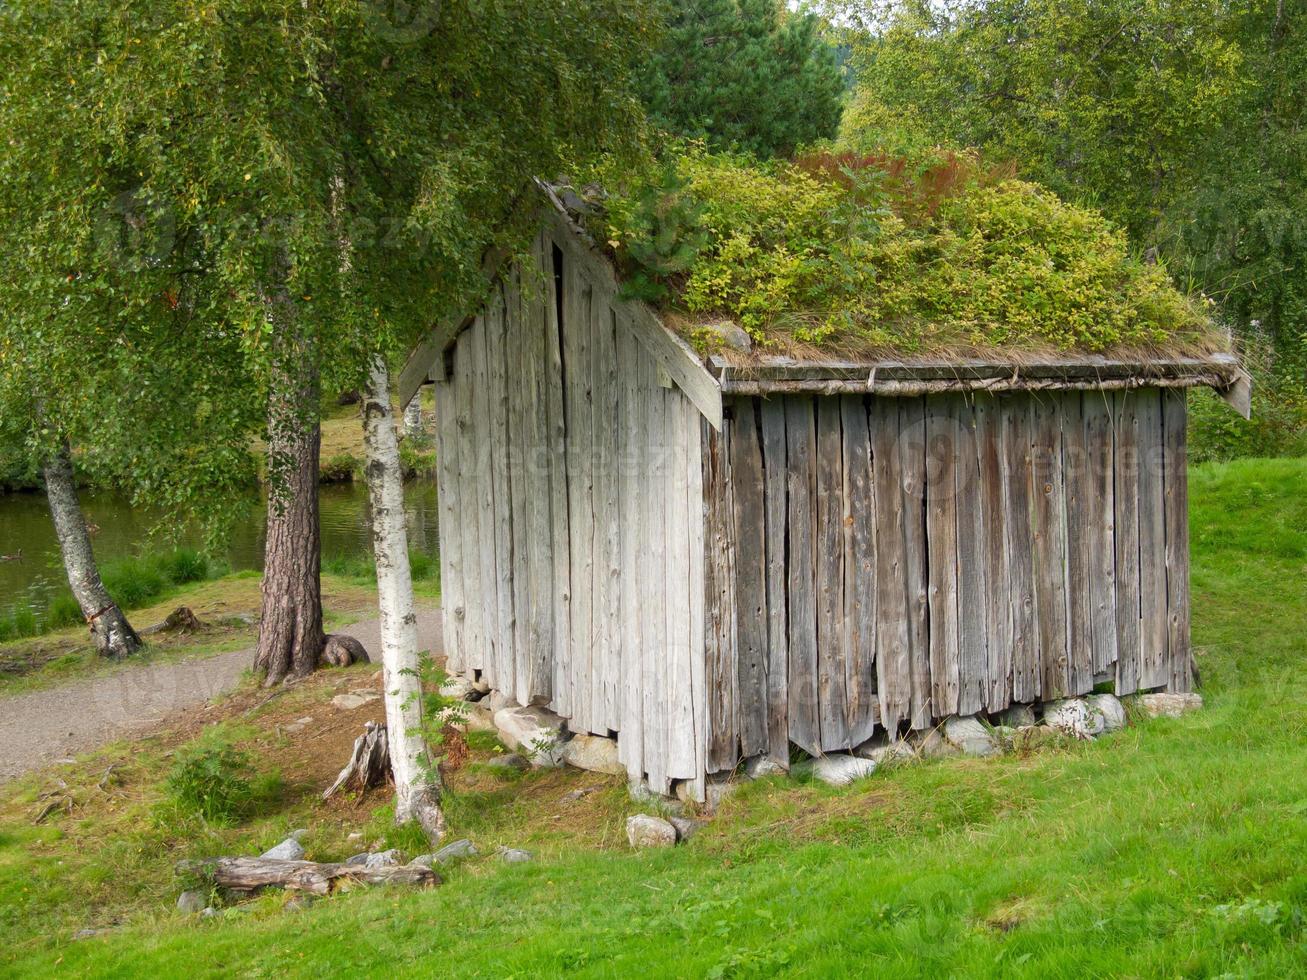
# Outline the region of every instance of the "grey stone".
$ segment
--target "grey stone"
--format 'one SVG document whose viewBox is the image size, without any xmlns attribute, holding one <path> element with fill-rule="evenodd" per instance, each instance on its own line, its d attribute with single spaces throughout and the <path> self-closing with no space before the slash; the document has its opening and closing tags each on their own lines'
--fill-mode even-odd
<svg viewBox="0 0 1307 980">
<path fill-rule="evenodd" d="M 529 769 L 531 764 L 526 758 L 516 752 L 492 756 L 485 764 L 487 767 L 496 769 L 505 770 L 523 771 Z"/>
<path fill-rule="evenodd" d="M 1043 705 L 1043 720 L 1046 725 L 1065 734 L 1082 739 L 1094 738 L 1105 730 L 1105 721 L 1102 715 L 1091 711 L 1084 698 L 1068 698 L 1049 702 Z"/>
<path fill-rule="evenodd" d="M 199 913 L 201 918 L 209 919 L 222 917 L 226 911 L 225 909 L 218 909 L 211 907 L 206 907 Z"/>
<path fill-rule="evenodd" d="M 472 695 L 477 693 L 469 680 L 460 676 L 455 676 L 448 679 L 446 683 L 440 687 L 440 693 L 443 697 L 455 700 L 472 700 Z"/>
<path fill-rule="evenodd" d="M 177 899 L 177 909 L 186 914 L 194 914 L 200 912 L 208 905 L 209 891 L 205 889 L 194 889 L 183 891 Z"/>
<path fill-rule="evenodd" d="M 961 754 L 961 749 L 949 742 L 939 728 L 933 728 L 923 732 L 913 732 L 912 743 L 917 753 L 921 758 L 932 759 L 954 757 Z"/>
<path fill-rule="evenodd" d="M 489 683 L 483 677 L 479 677 L 471 682 L 475 691 L 483 696 L 488 695 L 491 690 Z"/>
<path fill-rule="evenodd" d="M 754 780 L 774 776 L 788 776 L 788 768 L 766 755 L 760 755 L 751 758 L 745 763 L 744 772 L 748 779 Z"/>
<path fill-rule="evenodd" d="M 1014 704 L 998 714 L 997 719 L 998 724 L 1015 729 L 1035 725 L 1037 720 L 1032 706 L 1027 704 Z"/>
<path fill-rule="evenodd" d="M 676 815 L 671 815 L 667 819 L 676 830 L 678 841 L 684 842 L 694 835 L 701 827 L 705 826 L 705 822 L 688 817 Z"/>
<path fill-rule="evenodd" d="M 626 833 L 631 846 L 637 848 L 664 847 L 676 845 L 678 837 L 677 828 L 669 820 L 646 814 L 635 814 L 627 818 Z"/>
<path fill-rule="evenodd" d="M 1032 725 L 1019 727 L 1012 736 L 1012 747 L 1018 751 L 1027 751 L 1039 748 L 1046 745 L 1055 744 L 1067 737 L 1057 730 L 1047 725 Z"/>
<path fill-rule="evenodd" d="M 515 864 L 516 863 L 525 863 L 531 861 L 533 856 L 531 852 L 522 849 L 499 847 L 499 853 L 500 859 L 505 863 Z"/>
<path fill-rule="evenodd" d="M 566 743 L 563 748 L 561 757 L 564 764 L 583 770 L 613 775 L 626 775 L 626 767 L 619 761 L 617 742 L 613 739 L 587 734 L 578 734 Z"/>
<path fill-rule="evenodd" d="M 559 802 L 568 803 L 577 801 L 601 788 L 597 786 L 588 786 L 567 792 L 560 798 Z"/>
<path fill-rule="evenodd" d="M 834 753 L 804 761 L 794 768 L 796 772 L 807 774 L 828 785 L 843 786 L 871 775 L 877 769 L 877 764 L 872 760 L 842 753 Z"/>
<path fill-rule="evenodd" d="M 381 695 L 375 695 L 368 697 L 356 692 L 349 692 L 336 695 L 332 699 L 332 705 L 340 710 L 347 711 L 355 710 L 377 699 Z"/>
<path fill-rule="evenodd" d="M 747 331 L 731 320 L 720 320 L 699 325 L 699 329 L 709 332 L 725 346 L 738 351 L 746 353 L 752 351 L 753 341 Z"/>
<path fill-rule="evenodd" d="M 715 813 L 723 801 L 735 792 L 740 783 L 728 774 L 710 775 L 705 784 L 705 799 L 702 805 L 707 812 Z M 677 800 L 683 804 L 696 803 L 692 795 L 692 780 L 680 780 L 675 783 L 674 789 Z M 666 802 L 667 798 L 650 792 L 646 789 L 647 796 L 642 799 Z"/>
<path fill-rule="evenodd" d="M 486 700 L 489 711 L 493 714 L 505 709 L 522 707 L 512 698 L 499 690 L 491 691 Z"/>
<path fill-rule="evenodd" d="M 302 842 L 304 838 L 309 832 L 307 828 L 298 828 L 293 830 L 288 834 L 288 838 L 293 839 L 297 841 Z"/>
<path fill-rule="evenodd" d="M 459 860 L 469 859 L 478 855 L 478 850 L 470 839 L 461 839 L 445 846 L 431 856 L 436 864 L 449 864 Z"/>
<path fill-rule="evenodd" d="M 297 734 L 314 721 L 313 716 L 306 716 L 282 726 L 282 731 L 288 734 Z"/>
<path fill-rule="evenodd" d="M 1201 709 L 1204 705 L 1203 698 L 1198 693 L 1181 693 L 1160 692 L 1138 695 L 1136 702 L 1149 717 L 1154 718 L 1160 717 L 1177 718 L 1188 712 Z"/>
<path fill-rule="evenodd" d="M 1103 732 L 1108 733 L 1119 731 L 1127 727 L 1127 716 L 1124 706 L 1118 698 L 1111 694 L 1091 694 L 1084 699 L 1090 711 L 1101 716 L 1104 723 Z"/>
<path fill-rule="evenodd" d="M 901 764 L 916 761 L 918 757 L 916 752 L 907 740 L 896 738 L 891 740 L 886 733 L 882 732 L 855 748 L 853 754 L 859 758 L 870 759 L 878 765 L 893 764 Z"/>
<path fill-rule="evenodd" d="M 946 740 L 967 755 L 986 757 L 998 754 L 1000 749 L 987 727 L 975 717 L 952 717 L 945 720 L 943 727 L 943 733 Z"/>
<path fill-rule="evenodd" d="M 289 837 L 262 854 L 260 858 L 267 859 L 295 861 L 303 859 L 305 851 L 300 842 L 292 837 Z"/>
<path fill-rule="evenodd" d="M 404 853 L 396 848 L 379 852 L 368 852 L 357 854 L 346 860 L 345 865 L 350 866 L 359 866 L 371 869 L 404 865 L 406 862 Z"/>
<path fill-rule="evenodd" d="M 564 724 L 563 719 L 548 710 L 537 707 L 513 707 L 499 710 L 494 715 L 494 724 L 506 746 L 527 756 L 533 765 L 545 767 L 558 767 L 562 760 L 563 745 L 561 732 Z"/>
</svg>

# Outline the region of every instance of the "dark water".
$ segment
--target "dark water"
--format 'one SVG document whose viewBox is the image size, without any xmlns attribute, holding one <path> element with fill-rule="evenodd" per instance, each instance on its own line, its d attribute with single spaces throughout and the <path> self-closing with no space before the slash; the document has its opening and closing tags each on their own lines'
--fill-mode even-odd
<svg viewBox="0 0 1307 980">
<path fill-rule="evenodd" d="M 0 612 L 25 603 L 40 611 L 54 595 L 66 590 L 58 547 L 43 494 L 0 494 L 0 555 L 23 554 L 20 561 L 0 561 Z M 83 490 L 79 495 L 88 524 L 100 528 L 91 537 L 97 559 L 102 562 L 146 552 L 165 551 L 176 545 L 198 546 L 198 535 L 149 539 L 159 517 L 156 512 L 131 507 L 121 495 L 106 491 Z M 371 529 L 366 487 L 361 484 L 337 484 L 320 487 L 323 558 L 371 556 Z M 405 495 L 410 547 L 434 555 L 438 552 L 436 491 L 434 479 L 417 479 L 406 485 Z M 225 556 L 234 570 L 257 569 L 262 566 L 265 509 L 262 499 L 251 495 L 246 516 L 237 524 Z"/>
</svg>

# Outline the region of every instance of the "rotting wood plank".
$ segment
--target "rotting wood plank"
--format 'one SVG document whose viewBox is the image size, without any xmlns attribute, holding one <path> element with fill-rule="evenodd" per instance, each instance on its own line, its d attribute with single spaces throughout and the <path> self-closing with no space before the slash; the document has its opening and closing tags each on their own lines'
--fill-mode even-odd
<svg viewBox="0 0 1307 980">
<path fill-rule="evenodd" d="M 547 242 L 539 234 L 532 245 L 532 268 L 522 283 L 523 320 L 522 369 L 523 395 L 519 420 L 525 434 L 522 452 L 526 493 L 527 555 L 527 648 L 524 659 L 527 697 L 549 701 L 553 692 L 554 606 L 557 597 L 554 586 L 554 535 L 551 520 L 549 401 L 547 375 L 550 366 L 547 305 L 550 300 L 543 274 L 552 275 Z"/>
<path fill-rule="evenodd" d="M 990 570 L 987 566 L 986 519 L 982 504 L 983 494 L 979 468 L 980 460 L 975 416 L 969 396 L 951 400 L 950 408 L 956 446 L 954 481 L 956 532 L 958 664 L 958 714 L 968 716 L 979 713 L 986 705 L 988 682 L 987 676 L 988 642 L 986 619 L 986 598 L 989 586 Z"/>
<path fill-rule="evenodd" d="M 668 462 L 663 494 L 667 501 L 667 521 L 668 559 L 666 569 L 668 672 L 668 774 L 670 779 L 694 779 L 699 773 L 695 752 L 691 668 L 690 613 L 688 589 L 690 554 L 688 503 L 685 488 L 689 482 L 685 448 L 691 404 L 677 388 L 666 391 L 665 440 Z M 699 424 L 696 410 L 694 424 Z"/>
<path fill-rule="evenodd" d="M 927 527 L 926 536 L 929 590 L 929 632 L 933 706 L 937 718 L 958 713 L 960 675 L 958 607 L 957 522 L 956 473 L 959 443 L 954 403 L 960 396 L 929 398 L 926 403 L 926 477 Z"/>
<path fill-rule="evenodd" d="M 1063 474 L 1066 502 L 1068 626 L 1068 672 L 1069 694 L 1080 695 L 1091 692 L 1094 685 L 1092 659 L 1092 608 L 1090 574 L 1090 506 L 1088 497 L 1090 476 L 1086 426 L 1079 392 L 1066 392 L 1061 395 L 1063 454 Z"/>
<path fill-rule="evenodd" d="M 462 492 L 458 484 L 459 452 L 457 424 L 456 391 L 451 379 L 434 385 L 437 441 L 437 486 L 439 519 L 440 579 L 442 586 L 442 629 L 448 674 L 462 674 L 464 645 L 463 634 L 465 618 L 462 575 L 460 515 L 460 499 Z"/>
<path fill-rule="evenodd" d="M 1005 490 L 1006 476 L 1002 437 L 1002 415 L 996 396 L 982 394 L 975 397 L 973 406 L 978 462 L 978 534 L 980 538 L 979 554 L 986 574 L 982 599 L 987 648 L 984 694 L 984 708 L 990 712 L 1001 711 L 1010 705 L 1012 694 L 1013 627 L 1011 601 L 1012 579 L 1008 554 Z"/>
<path fill-rule="evenodd" d="M 1171 671 L 1170 690 L 1186 692 L 1192 690 L 1194 683 L 1190 633 L 1190 608 L 1186 404 L 1184 393 L 1168 391 L 1162 395 L 1164 463 L 1168 631 L 1168 653 Z"/>
<path fill-rule="evenodd" d="M 1033 572 L 1040 643 L 1041 696 L 1045 701 L 1065 697 L 1069 689 L 1069 662 L 1067 646 L 1066 540 L 1061 431 L 1062 416 L 1057 397 L 1046 395 L 1034 399 L 1032 408 L 1033 540 Z"/>
<path fill-rule="evenodd" d="M 491 463 L 494 509 L 494 546 L 496 557 L 496 591 L 497 610 L 496 673 L 495 687 L 509 695 L 515 691 L 515 652 L 514 567 L 512 513 L 512 473 L 509 468 L 509 405 L 506 370 L 507 326 L 510 319 L 505 284 L 501 282 L 492 303 L 486 342 L 489 395 Z"/>
<path fill-rule="evenodd" d="M 843 647 L 846 739 L 851 749 L 873 736 L 880 715 L 877 693 L 876 642 L 877 603 L 876 552 L 878 538 L 871 438 L 866 404 L 861 396 L 843 396 L 839 401 L 841 420 L 843 471 L 842 497 L 843 565 Z"/>
<path fill-rule="evenodd" d="M 684 449 L 687 478 L 685 489 L 688 525 L 687 543 L 690 664 L 691 712 L 693 726 L 694 774 L 689 790 L 693 800 L 706 802 L 708 709 L 704 592 L 706 556 L 705 509 L 703 482 L 703 431 L 711 428 L 692 404 L 684 403 L 686 434 Z"/>
<path fill-rule="evenodd" d="M 594 635 L 593 602 L 594 536 L 592 441 L 593 414 L 591 392 L 592 337 L 590 315 L 593 291 L 577 263 L 564 260 L 563 271 L 564 293 L 562 341 L 564 345 L 564 378 L 566 387 L 567 451 L 570 567 L 573 585 L 571 607 L 571 726 L 574 731 L 593 733 L 597 728 L 591 693 Z"/>
<path fill-rule="evenodd" d="M 639 538 L 647 483 L 645 476 L 649 458 L 640 440 L 640 417 L 643 410 L 638 382 L 638 349 L 633 336 L 619 324 L 615 339 L 618 362 L 621 366 L 618 397 L 621 443 L 618 455 L 621 526 L 621 610 L 622 614 L 621 677 L 622 708 L 618 744 L 619 756 L 631 780 L 643 779 L 643 677 L 641 623 L 643 597 L 639 583 L 639 567 L 645 555 Z"/>
<path fill-rule="evenodd" d="M 812 398 L 785 398 L 785 415 L 788 461 L 787 480 L 788 528 L 788 667 L 789 731 L 791 741 L 810 754 L 821 754 L 821 735 L 818 722 L 818 646 L 816 596 L 816 507 L 815 412 Z"/>
<path fill-rule="evenodd" d="M 1139 691 L 1141 672 L 1141 647 L 1139 537 L 1139 438 L 1137 409 L 1139 395 L 1122 391 L 1114 396 L 1113 439 L 1114 443 L 1113 486 L 1117 653 L 1115 690 L 1119 697 Z"/>
<path fill-rule="evenodd" d="M 844 588 L 844 524 L 842 436 L 838 399 L 817 399 L 816 460 L 816 579 L 818 687 L 819 691 L 818 720 L 823 752 L 849 748 L 847 693 L 843 660 L 845 652 Z"/>
<path fill-rule="evenodd" d="M 765 523 L 767 634 L 767 701 L 769 759 L 789 768 L 787 593 L 786 547 L 787 529 L 787 459 L 784 401 L 777 399 L 762 399 L 760 407 L 763 459 L 765 471 Z"/>
<path fill-rule="evenodd" d="M 591 314 L 593 344 L 592 377 L 592 463 L 594 467 L 595 560 L 594 587 L 595 613 L 594 670 L 591 680 L 591 696 L 597 712 L 596 725 L 607 730 L 618 730 L 620 726 L 619 697 L 620 631 L 620 571 L 617 563 L 618 529 L 617 475 L 615 462 L 618 407 L 616 398 L 617 374 L 615 319 L 610 296 L 598 291 L 594 295 Z"/>
<path fill-rule="evenodd" d="M 1033 400 L 1028 394 L 1005 396 L 999 401 L 1002 433 L 1003 504 L 1011 629 L 1011 700 L 1018 703 L 1031 703 L 1038 700 L 1041 692 L 1040 635 L 1034 578 L 1034 542 L 1033 513 L 1035 492 L 1032 430 Z"/>
<path fill-rule="evenodd" d="M 646 722 L 645 745 L 645 766 L 650 789 L 665 794 L 669 788 L 668 755 L 670 716 L 668 709 L 668 643 L 666 635 L 666 571 L 667 555 L 665 495 L 652 494 L 647 497 L 649 535 L 642 580 L 645 600 L 646 694 L 644 703 Z M 642 357 L 643 384 L 648 394 L 648 407 L 645 414 L 647 444 L 657 457 L 658 474 L 666 471 L 664 428 L 666 391 L 659 384 L 655 367 Z"/>
<path fill-rule="evenodd" d="M 740 752 L 745 759 L 769 751 L 767 680 L 768 655 L 767 644 L 766 554 L 763 464 L 758 429 L 758 407 L 753 399 L 738 399 L 727 406 L 733 417 L 729 421 L 733 504 L 734 578 L 734 606 L 737 625 L 736 643 L 738 704 L 737 711 Z"/>
<path fill-rule="evenodd" d="M 891 732 L 897 732 L 900 723 L 910 717 L 912 709 L 912 684 L 908 634 L 908 588 L 903 521 L 905 503 L 919 510 L 920 501 L 905 494 L 899 446 L 899 407 L 896 400 L 872 398 L 869 407 L 869 434 L 872 450 L 872 476 L 875 526 L 874 553 L 877 696 L 882 724 Z"/>
<path fill-rule="evenodd" d="M 551 551 L 553 562 L 552 582 L 553 628 L 551 683 L 553 710 L 564 717 L 572 717 L 571 615 L 570 495 L 569 490 L 565 368 L 559 312 L 562 298 L 557 291 L 566 284 L 556 280 L 553 269 L 555 244 L 549 236 L 542 236 L 543 299 L 545 359 L 543 363 L 545 396 L 543 407 L 546 420 L 547 444 L 545 449 L 548 472 Z"/>
<path fill-rule="evenodd" d="M 1085 392 L 1082 401 L 1088 462 L 1085 484 L 1088 519 L 1088 572 L 1090 584 L 1090 620 L 1091 668 L 1096 678 L 1114 670 L 1117 656 L 1115 557 L 1115 529 L 1113 487 L 1113 442 L 1111 417 L 1112 397 L 1104 393 Z"/>
<path fill-rule="evenodd" d="M 471 419 L 476 464 L 471 484 L 478 504 L 477 519 L 479 538 L 476 543 L 479 559 L 479 622 L 483 649 L 480 667 L 492 687 L 499 688 L 502 681 L 498 673 L 498 642 L 499 634 L 497 588 L 497 559 L 491 436 L 492 410 L 488 373 L 487 351 L 494 308 L 490 307 L 469 332 L 474 360 Z"/>
<path fill-rule="evenodd" d="M 924 398 L 897 399 L 899 418 L 899 459 L 901 482 L 903 489 L 904 580 L 907 600 L 907 647 L 911 678 L 911 729 L 920 730 L 930 727 L 939 713 L 933 699 L 930 653 L 929 584 L 927 564 L 927 488 L 926 484 L 927 428 Z"/>
<path fill-rule="evenodd" d="M 480 577 L 481 543 L 478 533 L 479 495 L 474 481 L 477 471 L 477 450 L 474 439 L 473 404 L 472 387 L 475 381 L 475 360 L 473 350 L 473 327 L 461 335 L 453 353 L 453 371 L 450 378 L 455 412 L 455 434 L 458 445 L 458 468 L 453 476 L 457 488 L 458 529 L 462 559 L 463 627 L 462 672 L 470 677 L 483 667 L 483 642 L 480 621 Z"/>
<path fill-rule="evenodd" d="M 1139 532 L 1140 554 L 1141 658 L 1140 687 L 1146 689 L 1165 687 L 1172 681 L 1167 650 L 1168 641 L 1165 518 L 1163 475 L 1164 463 L 1161 394 L 1157 389 L 1140 392 L 1137 411 L 1139 439 Z"/>
<path fill-rule="evenodd" d="M 512 623 L 511 638 L 511 668 L 514 696 L 520 704 L 530 704 L 531 695 L 530 642 L 531 600 L 528 557 L 531 549 L 527 519 L 528 494 L 526 460 L 526 445 L 529 439 L 530 411 L 526 401 L 527 351 L 526 322 L 521 282 L 522 268 L 515 264 L 504 276 L 505 317 L 504 339 L 507 479 L 509 498 Z"/>
<path fill-rule="evenodd" d="M 710 728 L 707 745 L 708 771 L 715 772 L 732 769 L 739 760 L 738 720 L 736 699 L 737 673 L 734 608 L 735 588 L 732 573 L 732 524 L 730 486 L 731 427 L 725 424 L 720 431 L 706 430 L 707 447 L 704 486 L 708 509 L 707 523 L 709 542 L 705 601 L 710 631 L 707 668 Z"/>
</svg>

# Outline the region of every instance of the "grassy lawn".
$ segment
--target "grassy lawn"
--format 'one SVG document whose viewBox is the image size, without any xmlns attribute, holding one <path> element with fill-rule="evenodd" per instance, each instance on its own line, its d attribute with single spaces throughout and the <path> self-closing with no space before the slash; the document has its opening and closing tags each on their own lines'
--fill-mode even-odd
<svg viewBox="0 0 1307 980">
<path fill-rule="evenodd" d="M 899 976 L 1293 976 L 1307 969 L 1307 462 L 1249 461 L 1192 470 L 1194 630 L 1208 708 L 1180 720 L 1142 721 L 1113 737 L 991 760 L 960 759 L 887 769 L 845 791 L 775 779 L 745 785 L 694 840 L 671 851 L 631 853 L 622 836 L 623 819 L 634 808 L 619 781 L 576 772 L 545 772 L 504 779 L 474 764 L 456 774 L 449 816 L 453 835 L 473 837 L 485 856 L 449 871 L 445 886 L 428 892 L 357 891 L 297 909 L 274 893 L 208 922 L 174 912 L 177 858 L 266 847 L 292 826 L 309 827 L 309 856 L 327 860 L 384 843 L 416 846 L 387 829 L 385 808 L 315 802 L 322 775 L 337 767 L 362 715 L 336 720 L 323 712 L 331 692 L 361 682 L 362 671 L 324 674 L 266 706 L 238 694 L 204 738 L 228 738 L 255 753 L 278 787 L 248 821 L 230 828 L 196 826 L 169 814 L 160 785 L 172 751 L 201 732 L 169 733 L 130 747 L 120 746 L 60 771 L 79 808 L 34 827 L 29 815 L 56 774 L 42 774 L 0 791 L 0 961 L 15 975 L 159 975 L 758 976 L 778 974 Z M 281 724 L 300 713 L 318 715 L 322 736 L 282 735 Z M 492 854 L 498 844 L 529 847 L 538 857 L 528 865 L 502 865 Z M 114 758 L 124 766 L 107 793 L 95 781 Z M 479 763 L 496 751 L 489 739 L 475 737 L 472 758 Z M 91 939 L 71 939 L 85 926 L 113 927 Z M 566 801 L 568 790 L 593 787 L 580 801 Z"/>
</svg>

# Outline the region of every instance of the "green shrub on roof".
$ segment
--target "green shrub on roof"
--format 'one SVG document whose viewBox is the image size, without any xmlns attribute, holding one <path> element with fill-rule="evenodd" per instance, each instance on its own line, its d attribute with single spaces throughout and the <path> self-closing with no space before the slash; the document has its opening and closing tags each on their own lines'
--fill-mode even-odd
<svg viewBox="0 0 1307 980">
<path fill-rule="evenodd" d="M 630 293 L 685 315 L 690 324 L 722 316 L 738 321 L 761 343 L 779 349 L 812 345 L 848 353 L 1009 349 L 1014 350 L 1211 349 L 1211 330 L 1202 303 L 1177 292 L 1162 266 L 1148 264 L 1130 253 L 1124 234 L 1092 210 L 1076 207 L 1000 168 L 985 168 L 974 154 L 936 151 L 916 161 L 877 155 L 817 152 L 790 162 L 765 163 L 691 146 L 645 178 L 608 199 L 606 238 L 625 268 Z"/>
</svg>

